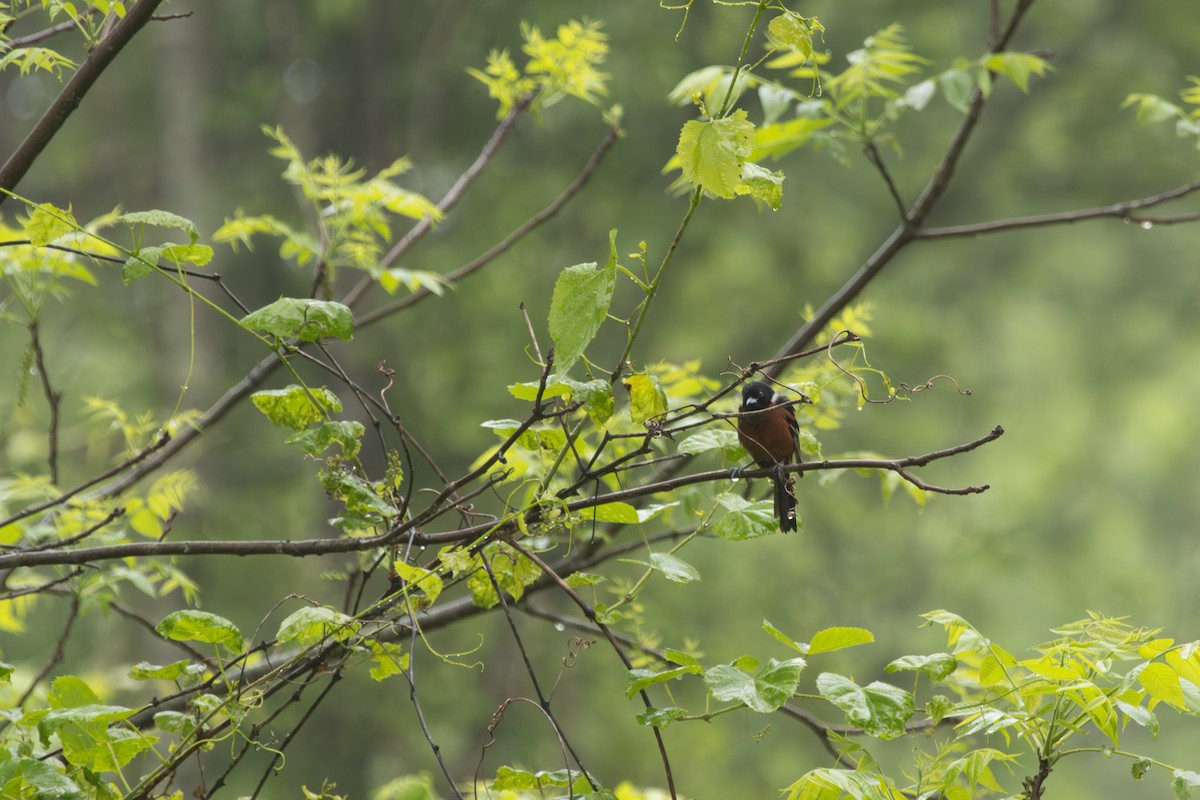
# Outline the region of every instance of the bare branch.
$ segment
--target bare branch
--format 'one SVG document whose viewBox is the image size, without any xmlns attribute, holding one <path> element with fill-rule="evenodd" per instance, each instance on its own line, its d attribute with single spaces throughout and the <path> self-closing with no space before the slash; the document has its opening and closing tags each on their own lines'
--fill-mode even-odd
<svg viewBox="0 0 1200 800">
<path fill-rule="evenodd" d="M 1028 228 L 1065 224 L 1104 218 L 1113 218 L 1145 225 L 1164 225 L 1184 223 L 1200 220 L 1200 211 L 1168 216 L 1147 216 L 1134 213 L 1139 210 L 1149 208 L 1190 195 L 1200 190 L 1200 180 L 1196 180 L 1167 191 L 1141 198 L 1112 204 L 1107 206 L 963 225 L 921 229 L 914 233 L 913 239 L 932 239 L 979 236 L 985 234 Z"/>
</svg>

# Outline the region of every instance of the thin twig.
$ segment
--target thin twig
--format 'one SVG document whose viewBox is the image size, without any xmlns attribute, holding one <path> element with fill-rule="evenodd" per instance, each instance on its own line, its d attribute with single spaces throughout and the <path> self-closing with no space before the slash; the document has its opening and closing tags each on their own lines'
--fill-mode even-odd
<svg viewBox="0 0 1200 800">
<path fill-rule="evenodd" d="M 1187 196 L 1200 190 L 1200 180 L 1196 180 L 1167 191 L 1141 198 L 1117 203 L 1107 206 L 962 225 L 921 229 L 914 234 L 914 239 L 932 239 L 976 236 L 1005 231 L 1072 223 L 1104 218 L 1115 218 L 1125 221 L 1153 225 L 1165 225 L 1192 222 L 1200 219 L 1200 212 L 1192 212 L 1175 215 L 1150 217 L 1133 213 L 1138 210 L 1148 208 Z"/>
<path fill-rule="evenodd" d="M 456 206 L 471 185 L 494 157 L 519 117 L 531 104 L 535 96 L 531 93 L 517 101 L 501 121 L 475 160 L 458 178 L 436 206 L 443 216 Z M 379 262 L 378 269 L 385 270 L 395 263 L 418 241 L 433 228 L 434 219 L 427 215 L 414 225 Z M 376 281 L 365 275 L 361 281 L 342 299 L 345 305 L 353 307 Z"/>
<path fill-rule="evenodd" d="M 555 200 L 542 210 L 525 221 L 499 242 L 470 262 L 443 276 L 442 283 L 452 286 L 484 267 L 506 252 L 527 235 L 558 214 L 565 205 L 582 190 L 619 137 L 620 130 L 614 126 L 609 128 L 604 137 L 578 175 Z M 426 299 L 433 294 L 428 288 L 421 288 L 398 301 L 362 314 L 354 320 L 356 330 L 360 329 Z"/>
</svg>

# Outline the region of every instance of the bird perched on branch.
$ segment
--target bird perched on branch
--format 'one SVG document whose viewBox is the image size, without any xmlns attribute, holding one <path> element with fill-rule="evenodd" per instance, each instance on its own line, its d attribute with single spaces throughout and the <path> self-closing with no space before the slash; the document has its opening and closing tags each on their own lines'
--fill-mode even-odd
<svg viewBox="0 0 1200 800">
<path fill-rule="evenodd" d="M 795 413 L 786 396 L 775 392 L 766 382 L 754 381 L 744 385 L 737 427 L 739 440 L 758 467 L 773 467 L 774 511 L 782 532 L 797 531 L 796 504 L 794 477 L 785 474 L 782 467 L 793 462 L 802 462 L 798 435 L 799 427 Z"/>
</svg>

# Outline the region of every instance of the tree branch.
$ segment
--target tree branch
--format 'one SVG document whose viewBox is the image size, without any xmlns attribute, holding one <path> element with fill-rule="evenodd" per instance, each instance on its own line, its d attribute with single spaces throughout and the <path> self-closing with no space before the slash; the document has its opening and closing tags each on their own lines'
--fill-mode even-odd
<svg viewBox="0 0 1200 800">
<path fill-rule="evenodd" d="M 38 122 L 0 169 L 0 189 L 13 191 L 41 153 L 62 127 L 96 81 L 133 37 L 150 19 L 163 0 L 139 0 L 103 40 L 98 43 Z M 7 194 L 0 192 L 0 206 L 8 199 Z"/>
</svg>

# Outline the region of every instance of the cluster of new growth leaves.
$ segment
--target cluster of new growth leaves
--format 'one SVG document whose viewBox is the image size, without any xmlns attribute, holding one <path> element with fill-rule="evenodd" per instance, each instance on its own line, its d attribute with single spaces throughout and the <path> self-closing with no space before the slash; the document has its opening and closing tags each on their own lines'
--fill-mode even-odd
<svg viewBox="0 0 1200 800">
<path fill-rule="evenodd" d="M 298 187 L 311 206 L 310 218 L 316 222 L 317 230 L 300 230 L 269 214 L 247 216 L 240 210 L 214 233 L 213 241 L 251 247 L 254 236 L 264 235 L 280 240 L 279 256 L 301 267 L 315 265 L 323 287 L 331 286 L 340 267 L 363 270 L 390 294 L 405 286 L 412 292 L 421 287 L 440 295 L 444 288 L 437 274 L 382 266 L 384 247 L 392 241 L 392 218 L 439 221 L 442 215 L 436 205 L 421 194 L 402 188 L 392 180 L 412 168 L 411 161 L 403 156 L 373 176 L 334 154 L 307 161 L 281 128 L 262 127 L 265 134 L 277 143 L 269 152 L 286 163 L 282 178 Z"/>
<path fill-rule="evenodd" d="M 1179 91 L 1183 106 L 1156 95 L 1145 93 L 1134 93 L 1127 96 L 1122 108 L 1134 107 L 1138 124 L 1150 124 L 1171 121 L 1175 123 L 1176 132 L 1179 136 L 1194 139 L 1200 149 L 1200 77 L 1188 76 L 1190 85 Z"/>
<path fill-rule="evenodd" d="M 466 72 L 487 86 L 491 97 L 499 102 L 497 118 L 502 118 L 519 103 L 529 102 L 534 110 L 547 107 L 568 95 L 595 105 L 599 97 L 607 94 L 606 83 L 608 76 L 598 70 L 608 52 L 607 39 L 598 21 L 572 21 L 558 26 L 555 38 L 546 38 L 537 27 L 525 22 L 521 22 L 522 50 L 529 58 L 523 69 L 517 67 L 507 49 L 494 49 L 489 53 L 485 70 L 470 68 Z"/>
<path fill-rule="evenodd" d="M 1132 778 L 1140 781 L 1153 767 L 1166 771 L 1177 798 L 1200 797 L 1200 775 L 1121 749 L 1121 732 L 1130 721 L 1158 733 L 1157 708 L 1200 716 L 1200 642 L 1178 643 L 1159 636 L 1159 631 L 1132 627 L 1123 621 L 1096 614 L 1054 630 L 1055 639 L 1033 648 L 1033 656 L 1020 660 L 952 612 L 939 610 L 923 615 L 928 624 L 942 626 L 947 633 L 947 651 L 898 657 L 885 668 L 889 674 L 912 677 L 911 689 L 878 680 L 864 686 L 844 675 L 822 671 L 813 681 L 815 693 L 805 691 L 800 680 L 813 656 L 874 641 L 870 632 L 855 627 L 820 630 L 807 642 L 797 642 L 766 621 L 762 629 L 795 654 L 783 661 L 745 655 L 729 663 L 706 666 L 687 652 L 663 650 L 657 667 L 631 670 L 626 683 L 627 695 L 660 684 L 674 703 L 639 714 L 641 724 L 663 727 L 689 721 L 704 721 L 740 709 L 766 714 L 784 710 L 803 715 L 798 703 L 826 702 L 845 715 L 846 727 L 828 735 L 846 767 L 813 769 L 784 790 L 788 800 L 900 800 L 907 797 L 1001 797 L 1007 794 L 993 767 L 1003 763 L 1010 773 L 1033 762 L 1048 774 L 1062 758 L 1096 752 L 1129 760 Z M 911 735 L 919 769 L 915 779 L 899 780 L 887 775 L 865 747 L 851 741 L 852 734 L 887 740 Z M 688 693 L 687 676 L 701 678 L 704 696 L 695 712 L 676 704 Z M 1110 742 L 1106 747 L 1076 746 L 1076 740 L 1096 731 Z"/>
<path fill-rule="evenodd" d="M 800 147 L 821 143 L 843 158 L 843 142 L 866 144 L 881 140 L 896 145 L 889 129 L 905 109 L 922 110 L 938 90 L 953 107 L 965 112 L 973 92 L 991 93 L 994 74 L 1003 75 L 1027 93 L 1031 74 L 1041 76 L 1050 68 L 1046 61 L 1034 54 L 1009 52 L 990 54 L 973 61 L 962 60 L 935 76 L 913 83 L 928 61 L 909 50 L 900 25 L 894 24 L 865 39 L 862 48 L 846 54 L 847 65 L 840 73 L 820 69 L 832 61 L 832 55 L 818 50 L 814 39 L 825 30 L 816 17 L 806 18 L 784 8 L 767 23 L 766 53 L 757 64 L 784 78 L 754 71 L 753 67 L 712 65 L 687 74 L 670 93 L 671 102 L 681 105 L 696 103 L 706 117 L 683 125 L 676 152 L 664 170 L 682 170 L 675 187 L 693 186 L 721 199 L 747 194 L 777 211 L 782 201 L 783 174 L 760 166 L 765 159 L 776 160 Z M 761 122 L 754 124 L 747 109 L 736 106 L 746 92 L 756 91 L 761 110 Z M 787 82 L 786 78 L 802 79 L 799 87 Z"/>
</svg>

